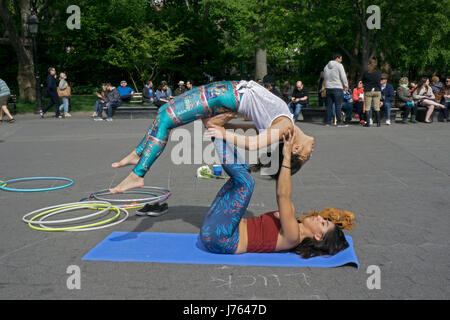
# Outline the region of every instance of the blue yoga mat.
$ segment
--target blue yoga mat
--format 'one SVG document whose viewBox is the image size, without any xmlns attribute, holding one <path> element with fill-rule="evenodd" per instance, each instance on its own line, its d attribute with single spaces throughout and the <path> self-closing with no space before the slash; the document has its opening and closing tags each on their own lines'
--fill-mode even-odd
<svg viewBox="0 0 450 320">
<path fill-rule="evenodd" d="M 217 254 L 207 251 L 200 242 L 198 234 L 162 233 L 134 232 L 113 232 L 84 256 L 82 260 L 110 261 L 123 262 L 145 262 L 191 264 L 207 264 L 253 266 L 300 267 L 337 267 L 350 264 L 359 269 L 359 264 L 353 246 L 352 238 L 348 235 L 346 238 L 350 246 L 346 249 L 333 256 L 323 256 L 305 259 L 295 254 L 287 252 L 283 253 L 248 253 L 236 255 L 228 254 Z"/>
</svg>

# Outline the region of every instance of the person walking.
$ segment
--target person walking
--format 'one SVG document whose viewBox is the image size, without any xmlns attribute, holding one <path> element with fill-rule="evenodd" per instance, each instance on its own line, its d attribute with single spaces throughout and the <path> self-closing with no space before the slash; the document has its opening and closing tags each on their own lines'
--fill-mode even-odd
<svg viewBox="0 0 450 320">
<path fill-rule="evenodd" d="M 57 91 L 56 72 L 55 68 L 51 67 L 48 70 L 49 73 L 47 77 L 47 82 L 46 97 L 50 98 L 50 101 L 46 107 L 42 110 L 40 110 L 40 117 L 43 118 L 45 114 L 54 104 L 56 108 L 55 118 L 59 118 L 60 113 L 59 110 L 60 102 L 59 104 L 59 99 Z"/>
<path fill-rule="evenodd" d="M 57 89 L 58 95 L 62 99 L 63 103 L 59 106 L 59 112 L 63 111 L 63 115 L 61 116 L 60 114 L 59 118 L 66 117 L 72 117 L 69 113 L 69 100 L 71 92 L 71 89 L 67 81 L 67 75 L 64 73 L 60 73 L 60 81 Z"/>
<path fill-rule="evenodd" d="M 9 119 L 7 121 L 10 123 L 16 122 L 14 118 L 9 111 L 7 107 L 8 101 L 10 97 L 10 90 L 5 81 L 1 79 L 0 80 L 0 121 L 3 121 L 3 112 L 7 115 Z"/>
</svg>

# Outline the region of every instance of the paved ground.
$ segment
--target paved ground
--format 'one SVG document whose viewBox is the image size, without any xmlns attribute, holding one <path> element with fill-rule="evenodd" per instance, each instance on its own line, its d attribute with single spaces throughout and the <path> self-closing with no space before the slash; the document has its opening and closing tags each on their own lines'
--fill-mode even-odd
<svg viewBox="0 0 450 320">
<path fill-rule="evenodd" d="M 127 221 L 110 229 L 81 233 L 48 233 L 31 230 L 20 220 L 25 213 L 47 206 L 76 201 L 91 192 L 116 184 L 129 173 L 129 169 L 112 170 L 109 163 L 121 158 L 135 146 L 151 121 L 144 119 L 118 119 L 111 123 L 95 123 L 85 114 L 75 114 L 70 120 L 40 119 L 32 115 L 18 116 L 15 124 L 0 124 L 0 179 L 35 176 L 60 176 L 75 179 L 73 187 L 56 191 L 39 193 L 17 193 L 0 191 L 0 299 L 292 299 L 448 299 L 450 295 L 449 266 L 449 193 L 450 125 L 444 123 L 384 126 L 380 128 L 363 128 L 356 125 L 348 128 L 328 128 L 314 123 L 300 123 L 301 127 L 316 138 L 316 150 L 312 159 L 294 178 L 294 202 L 299 211 L 333 206 L 355 212 L 358 224 L 355 229 L 346 233 L 353 237 L 361 269 L 348 266 L 333 269 L 252 267 L 208 265 L 187 265 L 148 263 L 120 263 L 80 261 L 84 255 L 113 231 L 131 231 L 197 233 L 204 214 L 222 184 L 222 180 L 197 180 L 194 176 L 197 165 L 174 165 L 171 161 L 171 150 L 177 142 L 170 142 L 163 154 L 146 177 L 146 185 L 169 186 L 173 192 L 169 202 L 170 213 L 156 218 L 131 216 Z M 255 174 L 256 188 L 246 218 L 275 209 L 274 183 Z M 66 283 L 69 276 L 66 272 L 69 265 L 78 265 L 81 270 L 81 290 L 68 290 Z M 372 265 L 380 267 L 381 288 L 369 290 L 367 268 Z M 193 124 L 184 127 L 192 132 Z"/>
</svg>

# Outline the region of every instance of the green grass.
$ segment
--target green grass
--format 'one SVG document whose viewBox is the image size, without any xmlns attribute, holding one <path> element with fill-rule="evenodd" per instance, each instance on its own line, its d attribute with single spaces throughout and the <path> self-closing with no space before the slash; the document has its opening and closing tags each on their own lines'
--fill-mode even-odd
<svg viewBox="0 0 450 320">
<path fill-rule="evenodd" d="M 70 112 L 91 112 L 94 110 L 94 106 L 97 99 L 96 95 L 72 95 L 70 99 Z M 17 113 L 34 113 L 37 107 L 37 103 L 23 102 L 17 102 Z M 318 107 L 318 99 L 317 95 L 311 95 L 309 101 L 309 107 Z M 42 106 L 43 108 L 48 104 L 49 100 L 48 98 L 42 98 Z M 54 111 L 54 105 L 50 111 Z M 60 100 L 61 104 L 62 102 L 61 98 Z"/>
<path fill-rule="evenodd" d="M 71 112 L 84 111 L 93 111 L 95 103 L 98 98 L 94 95 L 73 95 L 70 99 L 70 108 Z M 17 102 L 17 113 L 34 113 L 37 107 L 37 103 L 23 102 Z M 42 106 L 43 108 L 48 104 L 49 100 L 48 98 L 42 98 Z M 55 107 L 53 106 L 50 111 L 54 111 Z M 61 98 L 60 100 L 61 104 L 62 102 Z"/>
</svg>

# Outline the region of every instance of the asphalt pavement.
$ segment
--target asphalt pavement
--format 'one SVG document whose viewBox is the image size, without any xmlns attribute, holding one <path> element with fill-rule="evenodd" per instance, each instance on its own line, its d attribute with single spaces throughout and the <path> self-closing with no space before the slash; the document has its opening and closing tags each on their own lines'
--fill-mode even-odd
<svg viewBox="0 0 450 320">
<path fill-rule="evenodd" d="M 109 262 L 81 261 L 82 257 L 113 231 L 188 233 L 198 233 L 205 212 L 225 180 L 196 179 L 196 169 L 202 164 L 173 164 L 174 149 L 181 141 L 170 141 L 145 178 L 146 186 L 170 187 L 169 212 L 161 217 L 139 217 L 130 209 L 131 216 L 124 222 L 111 228 L 86 232 L 43 232 L 30 229 L 21 219 L 24 214 L 48 206 L 77 201 L 89 193 L 116 185 L 129 173 L 131 168 L 112 169 L 111 164 L 129 153 L 138 143 L 151 123 L 151 119 L 116 119 L 112 122 L 94 122 L 87 113 L 75 113 L 69 119 L 41 118 L 35 115 L 18 115 L 14 124 L 0 123 L 0 180 L 39 176 L 68 177 L 76 182 L 70 187 L 54 191 L 24 193 L 0 191 L 0 299 L 189 299 L 198 300 L 271 299 L 282 300 L 317 299 L 448 299 L 450 295 L 450 246 L 448 234 L 450 225 L 449 195 L 450 189 L 450 123 L 403 125 L 396 123 L 389 126 L 362 128 L 357 123 L 346 128 L 326 127 L 318 123 L 298 123 L 301 128 L 316 139 L 315 151 L 311 159 L 293 179 L 293 201 L 298 213 L 330 206 L 355 212 L 357 225 L 352 231 L 346 231 L 353 239 L 360 266 L 359 270 L 351 266 L 335 268 L 300 268 Z M 256 185 L 250 205 L 244 217 L 251 217 L 276 209 L 275 183 L 255 173 Z M 80 289 L 70 287 L 71 265 L 80 269 Z M 56 186 L 60 181 L 17 183 L 16 187 Z M 194 123 L 172 132 L 184 129 L 193 134 L 188 142 L 194 147 Z M 378 286 L 373 286 L 375 272 L 379 279 Z M 209 144 L 204 140 L 202 150 Z M 189 156 L 193 159 L 199 155 L 195 153 Z"/>
</svg>

